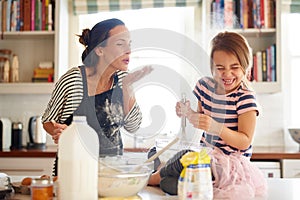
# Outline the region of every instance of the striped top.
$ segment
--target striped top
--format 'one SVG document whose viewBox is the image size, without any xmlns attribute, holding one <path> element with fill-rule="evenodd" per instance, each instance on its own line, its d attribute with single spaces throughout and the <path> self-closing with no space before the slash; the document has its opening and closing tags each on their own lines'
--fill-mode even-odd
<svg viewBox="0 0 300 200">
<path fill-rule="evenodd" d="M 258 106 L 256 100 L 254 92 L 249 90 L 243 86 L 243 84 L 233 91 L 227 94 L 223 95 L 219 95 L 215 93 L 216 84 L 214 80 L 208 77 L 204 77 L 198 81 L 193 91 L 194 94 L 201 103 L 203 113 L 210 116 L 218 122 L 223 124 L 231 130 L 238 131 L 238 116 L 249 111 L 253 111 L 254 110 L 259 114 Z M 201 142 L 208 143 L 221 149 L 224 153 L 228 155 L 231 153 L 240 151 L 243 155 L 247 157 L 251 157 L 252 153 L 252 144 L 246 149 L 240 150 L 231 146 L 226 144 L 220 137 L 204 132 L 202 136 Z"/>
<path fill-rule="evenodd" d="M 55 85 L 52 95 L 45 111 L 42 117 L 42 123 L 47 122 L 51 120 L 55 120 L 56 122 L 64 124 L 66 120 L 70 117 L 79 106 L 82 100 L 83 96 L 83 82 L 79 67 L 73 67 L 66 72 L 58 81 Z M 142 114 L 139 107 L 136 102 L 129 113 L 125 116 L 124 121 L 124 129 L 132 133 L 137 131 L 140 126 L 142 119 Z M 122 79 L 129 73 L 122 71 L 117 71 L 118 80 L 118 84 L 122 89 Z"/>
</svg>

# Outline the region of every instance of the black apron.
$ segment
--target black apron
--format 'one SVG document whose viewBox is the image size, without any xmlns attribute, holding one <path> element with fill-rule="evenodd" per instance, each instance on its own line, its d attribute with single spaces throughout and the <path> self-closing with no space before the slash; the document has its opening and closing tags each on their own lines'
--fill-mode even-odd
<svg viewBox="0 0 300 200">
<path fill-rule="evenodd" d="M 118 85 L 118 77 L 115 73 L 112 89 L 97 95 L 93 96 L 88 96 L 87 80 L 84 66 L 80 66 L 83 82 L 83 98 L 81 103 L 71 116 L 66 120 L 65 124 L 70 125 L 72 122 L 74 116 L 86 116 L 88 124 L 96 131 L 98 135 L 100 148 L 99 149 L 99 156 L 102 157 L 106 156 L 123 155 L 123 145 L 120 130 L 124 123 L 123 100 L 123 93 L 122 89 Z M 53 174 L 57 177 L 57 166 L 58 158 L 56 158 Z"/>
</svg>

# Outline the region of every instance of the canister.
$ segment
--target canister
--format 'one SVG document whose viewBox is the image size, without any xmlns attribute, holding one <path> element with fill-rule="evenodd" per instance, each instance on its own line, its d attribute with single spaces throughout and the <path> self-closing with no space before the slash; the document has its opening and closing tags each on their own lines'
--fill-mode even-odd
<svg viewBox="0 0 300 200">
<path fill-rule="evenodd" d="M 53 182 L 51 178 L 47 179 L 41 178 L 34 178 L 36 179 L 32 179 L 31 188 L 31 200 L 52 200 L 53 198 Z"/>
<path fill-rule="evenodd" d="M 11 140 L 11 144 L 10 148 L 11 150 L 22 149 L 22 136 L 23 124 L 20 122 L 13 122 L 12 125 L 12 131 Z"/>
</svg>

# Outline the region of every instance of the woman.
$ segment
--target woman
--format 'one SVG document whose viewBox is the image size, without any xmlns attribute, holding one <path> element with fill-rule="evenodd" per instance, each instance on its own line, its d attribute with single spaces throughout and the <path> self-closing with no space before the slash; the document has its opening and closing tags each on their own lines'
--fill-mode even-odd
<svg viewBox="0 0 300 200">
<path fill-rule="evenodd" d="M 133 92 L 130 85 L 152 71 L 152 67 L 146 67 L 131 74 L 127 72 L 131 51 L 130 45 L 131 41 L 129 32 L 125 25 L 121 20 L 115 19 L 109 19 L 98 23 L 91 29 L 84 29 L 81 36 L 79 34 L 79 42 L 85 46 L 85 50 L 82 54 L 82 59 L 83 65 L 78 67 L 74 67 L 67 71 L 58 81 L 53 92 L 42 119 L 44 129 L 51 135 L 55 143 L 58 143 L 59 137 L 62 132 L 72 121 L 73 115 L 83 115 L 87 117 L 87 122 L 98 134 L 100 147 L 99 152 L 100 156 L 111 155 L 121 155 L 123 152 L 123 146 L 120 132 L 120 128 L 123 127 L 129 132 L 133 133 L 140 127 L 142 116 L 139 107 L 136 102 Z"/>
</svg>

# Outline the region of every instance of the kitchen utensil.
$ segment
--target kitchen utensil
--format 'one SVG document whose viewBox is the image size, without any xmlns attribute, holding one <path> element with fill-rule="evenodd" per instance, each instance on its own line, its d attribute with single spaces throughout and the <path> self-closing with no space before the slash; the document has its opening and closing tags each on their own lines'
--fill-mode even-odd
<svg viewBox="0 0 300 200">
<path fill-rule="evenodd" d="M 28 125 L 28 137 L 29 141 L 27 141 L 27 148 L 30 149 L 45 149 L 46 147 L 46 138 L 47 134 L 45 130 L 43 128 L 41 120 L 41 116 L 34 116 L 30 117 Z"/>
<path fill-rule="evenodd" d="M 144 164 L 149 163 L 153 161 L 159 156 L 166 151 L 173 145 L 179 141 L 180 139 L 181 138 L 177 137 L 174 139 L 163 148 L 153 155 L 142 164 L 138 166 L 134 169 L 132 170 L 134 171 L 138 171 Z"/>
<path fill-rule="evenodd" d="M 0 151 L 5 149 L 9 149 L 11 144 L 12 127 L 12 123 L 10 119 L 1 117 L 0 120 Z"/>
<path fill-rule="evenodd" d="M 175 138 L 168 144 L 163 148 L 157 152 L 157 153 L 152 156 L 147 160 L 144 162 L 147 163 L 154 161 L 158 156 L 159 156 L 167 150 L 173 145 L 179 141 L 180 139 L 181 138 L 177 137 Z"/>
<path fill-rule="evenodd" d="M 10 149 L 13 150 L 22 149 L 22 136 L 23 124 L 20 122 L 13 122 L 12 125 L 11 142 L 11 144 Z"/>
<path fill-rule="evenodd" d="M 187 117 L 183 116 L 181 118 L 181 136 L 180 140 L 181 138 L 181 143 L 183 143 L 187 140 L 186 131 L 186 118 Z M 186 102 L 186 97 L 185 93 L 182 93 L 182 98 L 181 102 L 185 104 Z"/>
<path fill-rule="evenodd" d="M 131 168 L 132 171 L 126 171 L 128 172 L 132 172 L 139 171 L 145 164 L 150 163 L 156 159 L 159 156 L 167 150 L 173 145 L 177 142 L 178 142 L 180 138 L 178 137 L 175 138 L 163 148 L 156 153 L 148 159 L 141 164 L 136 165 L 136 167 L 135 168 Z M 110 169 L 114 172 L 122 172 L 119 170 L 124 170 L 117 167 L 117 168 L 110 165 L 100 160 L 99 161 L 100 166 L 102 164 L 107 167 L 112 168 Z"/>
</svg>

